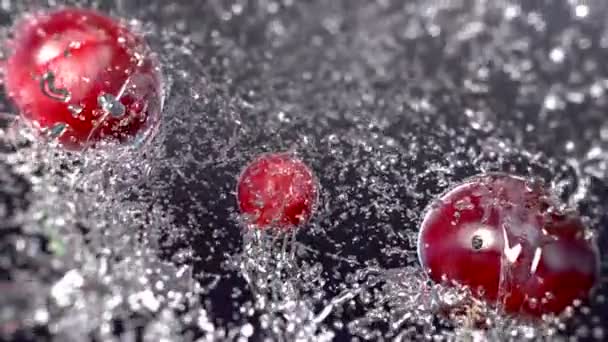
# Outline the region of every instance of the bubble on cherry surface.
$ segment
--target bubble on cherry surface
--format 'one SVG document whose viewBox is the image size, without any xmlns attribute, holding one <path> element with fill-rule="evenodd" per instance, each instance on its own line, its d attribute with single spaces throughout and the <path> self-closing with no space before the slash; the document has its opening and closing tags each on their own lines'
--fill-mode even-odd
<svg viewBox="0 0 608 342">
<path fill-rule="evenodd" d="M 604 51 L 608 38 L 604 20 L 608 8 L 600 2 L 562 2 L 539 6 L 518 1 L 287 1 L 143 1 L 8 1 L 0 2 L 1 36 L 8 38 L 12 24 L 21 14 L 65 4 L 97 8 L 118 18 L 144 36 L 161 61 L 165 81 L 163 114 L 157 135 L 141 135 L 126 149 L 109 142 L 77 154 L 40 141 L 31 127 L 21 121 L 7 101 L 0 102 L 0 132 L 0 247 L 0 269 L 9 276 L 1 281 L 0 339 L 35 340 L 32 334 L 71 341 L 130 339 L 158 340 L 338 340 L 356 337 L 363 339 L 439 340 L 606 339 L 606 279 L 603 275 L 588 301 L 578 301 L 556 316 L 533 321 L 503 314 L 480 299 L 476 288 L 448 287 L 432 282 L 418 264 L 417 237 L 424 210 L 448 190 L 473 175 L 498 171 L 541 180 L 557 199 L 580 212 L 587 234 L 598 240 L 601 256 L 605 245 L 608 144 L 605 114 L 608 103 Z M 302 228 L 283 234 L 244 229 L 234 193 L 241 169 L 260 154 L 292 150 L 314 170 L 319 186 L 318 207 Z M 48 76 L 43 88 L 68 107 L 76 120 L 83 113 Z M 108 115 L 124 113 L 111 97 L 101 97 L 96 104 Z M 129 91 L 152 84 L 145 76 L 131 78 Z M 480 234 L 467 242 L 482 253 L 488 240 Z M 133 95 L 126 110 L 138 111 L 145 103 Z M 69 125 L 50 128 L 48 140 L 71 129 Z M 457 205 L 463 212 L 472 204 L 464 200 Z"/>
<path fill-rule="evenodd" d="M 40 83 L 40 87 L 44 95 L 55 100 L 62 102 L 69 102 L 71 98 L 71 95 L 69 91 L 65 89 L 60 89 L 56 87 L 55 82 L 55 77 L 54 73 L 49 71 L 42 75 Z"/>
<path fill-rule="evenodd" d="M 98 97 L 98 103 L 100 108 L 106 113 L 114 117 L 120 118 L 124 115 L 126 111 L 125 106 L 116 99 L 113 95 L 109 94 L 103 94 Z"/>
</svg>

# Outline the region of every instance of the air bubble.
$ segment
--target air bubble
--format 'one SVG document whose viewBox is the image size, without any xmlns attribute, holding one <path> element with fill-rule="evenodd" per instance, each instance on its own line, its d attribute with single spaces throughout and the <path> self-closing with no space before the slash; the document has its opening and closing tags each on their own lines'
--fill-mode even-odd
<svg viewBox="0 0 608 342">
<path fill-rule="evenodd" d="M 57 123 L 47 130 L 48 136 L 53 139 L 61 137 L 67 130 L 69 126 L 65 123 Z"/>
<path fill-rule="evenodd" d="M 552 49 L 549 55 L 550 59 L 555 63 L 561 63 L 564 61 L 565 57 L 565 53 L 563 49 L 559 48 L 555 48 L 553 49 Z"/>
<path fill-rule="evenodd" d="M 70 101 L 71 97 L 70 92 L 66 89 L 60 89 L 56 87 L 55 80 L 56 82 L 55 75 L 49 71 L 43 75 L 40 82 L 40 86 L 42 91 L 44 95 L 54 100 L 66 103 Z"/>
<path fill-rule="evenodd" d="M 580 4 L 575 7 L 575 15 L 579 18 L 583 18 L 587 17 L 590 11 L 589 6 L 584 4 Z"/>
<path fill-rule="evenodd" d="M 82 111 L 83 111 L 83 107 L 78 105 L 70 104 L 69 106 L 68 104 L 68 109 L 74 118 L 78 118 Z"/>
<path fill-rule="evenodd" d="M 117 98 L 110 94 L 106 94 L 99 95 L 98 100 L 98 104 L 101 109 L 106 113 L 110 115 L 115 118 L 119 118 L 125 115 L 126 111 L 125 107 Z"/>
</svg>

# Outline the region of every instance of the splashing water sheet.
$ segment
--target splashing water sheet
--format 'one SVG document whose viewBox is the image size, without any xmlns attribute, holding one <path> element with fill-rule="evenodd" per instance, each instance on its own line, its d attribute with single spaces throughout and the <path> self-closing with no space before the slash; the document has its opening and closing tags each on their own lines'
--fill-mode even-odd
<svg viewBox="0 0 608 342">
<path fill-rule="evenodd" d="M 0 341 L 240 341 L 445 340 L 449 341 L 568 340 L 605 340 L 608 333 L 606 259 L 602 257 L 600 277 L 588 300 L 577 300 L 559 315 L 533 319 L 505 313 L 474 295 L 475 289 L 434 283 L 424 272 L 417 255 L 418 232 L 426 209 L 443 193 L 474 174 L 505 171 L 543 182 L 558 199 L 579 212 L 587 233 L 604 256 L 608 219 L 608 4 L 603 1 L 368 0 L 87 1 L 0 0 L 1 39 L 10 40 L 13 23 L 28 13 L 65 5 L 93 8 L 119 19 L 142 34 L 161 62 L 164 84 L 163 119 L 153 138 L 141 135 L 125 146 L 104 145 L 78 152 L 65 151 L 55 141 L 71 127 L 60 123 L 39 133 L 22 119 L 3 92 L 0 113 Z M 290 152 L 309 165 L 318 183 L 318 201 L 309 221 L 295 229 L 279 232 L 254 228 L 239 213 L 236 195 L 238 177 L 250 160 L 268 152 Z M 70 102 L 70 93 L 44 80 L 56 81 L 51 73 L 41 80 L 43 91 L 64 102 L 75 119 L 84 111 L 80 104 Z M 99 102 L 108 116 L 122 118 L 126 110 L 113 94 L 100 94 Z M 4 45 L 3 56 L 12 52 Z"/>
</svg>

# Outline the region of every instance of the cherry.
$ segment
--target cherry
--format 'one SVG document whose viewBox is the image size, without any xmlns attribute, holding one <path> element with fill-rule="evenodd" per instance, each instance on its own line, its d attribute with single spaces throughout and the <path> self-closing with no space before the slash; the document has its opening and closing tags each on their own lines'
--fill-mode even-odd
<svg viewBox="0 0 608 342">
<path fill-rule="evenodd" d="M 252 225 L 260 229 L 273 228 L 280 228 L 284 230 L 290 230 L 307 221 L 311 216 L 315 208 L 318 196 L 317 183 L 310 168 L 301 161 L 288 154 L 282 153 L 262 155 L 250 163 L 241 174 L 237 187 L 237 200 L 241 212 Z"/>
<path fill-rule="evenodd" d="M 134 139 L 145 139 L 153 133 L 159 122 L 162 103 L 161 78 L 158 64 L 141 38 L 113 19 L 91 10 L 64 8 L 51 12 L 40 12 L 26 17 L 15 26 L 13 39 L 8 43 L 11 53 L 4 66 L 6 91 L 16 105 L 22 116 L 35 127 L 54 136 L 66 149 L 77 150 L 104 139 L 122 142 Z"/>
<path fill-rule="evenodd" d="M 418 251 L 421 264 L 434 281 L 467 286 L 478 296 L 498 305 L 507 312 L 535 316 L 551 313 L 558 314 L 577 299 L 585 300 L 598 278 L 598 255 L 593 245 L 585 236 L 585 230 L 580 218 L 571 212 L 560 210 L 542 185 L 512 175 L 492 173 L 475 177 L 464 182 L 445 194 L 426 213 L 419 232 Z"/>
</svg>

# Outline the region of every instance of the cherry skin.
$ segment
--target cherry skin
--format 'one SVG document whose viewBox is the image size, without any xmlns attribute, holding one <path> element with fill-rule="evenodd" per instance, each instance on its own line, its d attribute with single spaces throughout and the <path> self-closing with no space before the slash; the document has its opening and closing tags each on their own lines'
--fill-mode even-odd
<svg viewBox="0 0 608 342">
<path fill-rule="evenodd" d="M 8 44 L 10 54 L 4 65 L 5 85 L 8 94 L 23 117 L 42 132 L 53 133 L 66 149 L 79 150 L 105 139 L 121 142 L 149 137 L 158 126 L 162 104 L 161 78 L 158 64 L 143 39 L 113 19 L 91 10 L 64 8 L 51 12 L 40 12 L 25 17 L 14 28 L 14 37 Z"/>
<path fill-rule="evenodd" d="M 599 263 L 597 252 L 593 245 L 584 235 L 584 227 L 579 217 L 570 212 L 560 211 L 546 189 L 537 183 L 528 182 L 522 178 L 505 174 L 493 173 L 475 177 L 464 182 L 442 196 L 427 212 L 422 222 L 418 243 L 418 252 L 421 264 L 434 281 L 468 286 L 474 294 L 498 305 L 508 313 L 521 313 L 528 316 L 539 316 L 550 313 L 558 314 L 577 299 L 585 300 L 597 280 Z"/>
<path fill-rule="evenodd" d="M 278 228 L 282 230 L 291 230 L 309 220 L 315 208 L 318 197 L 317 183 L 311 169 L 301 161 L 288 154 L 282 153 L 262 155 L 250 163 L 241 174 L 237 187 L 237 198 L 239 209 L 250 224 L 259 229 Z"/>
</svg>

